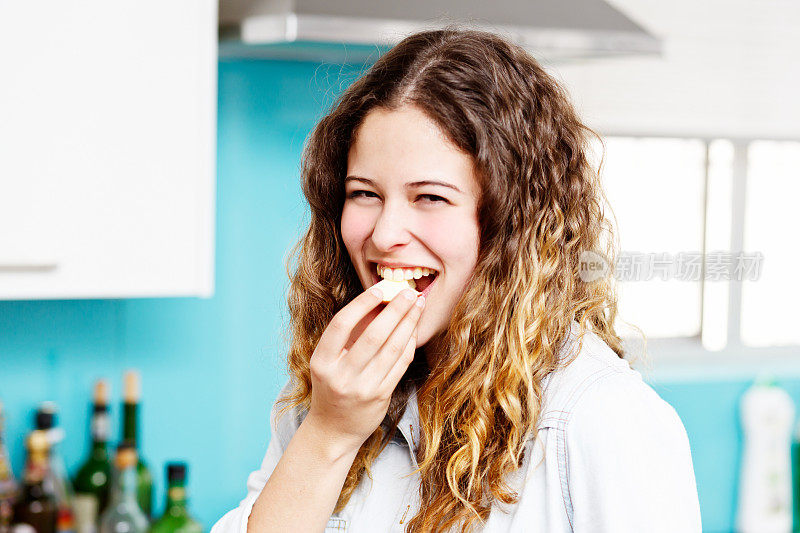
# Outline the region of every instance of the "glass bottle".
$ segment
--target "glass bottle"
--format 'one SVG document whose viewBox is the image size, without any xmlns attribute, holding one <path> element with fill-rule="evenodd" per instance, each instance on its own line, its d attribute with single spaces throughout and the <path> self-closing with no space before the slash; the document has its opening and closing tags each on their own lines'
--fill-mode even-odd
<svg viewBox="0 0 800 533">
<path fill-rule="evenodd" d="M 791 444 L 791 464 L 793 503 L 793 510 L 792 514 L 793 518 L 792 533 L 796 533 L 800 532 L 800 423 L 795 425 L 793 438 Z"/>
<path fill-rule="evenodd" d="M 14 507 L 14 523 L 18 525 L 26 524 L 34 529 L 38 533 L 56 533 L 57 507 L 51 477 L 48 472 L 49 464 L 49 449 L 48 438 L 45 432 L 38 430 L 33 430 L 29 435 L 26 441 L 28 455 L 26 465 L 23 488 L 21 497 Z"/>
<path fill-rule="evenodd" d="M 49 472 L 52 477 L 55 497 L 58 510 L 58 515 L 56 529 L 59 533 L 74 533 L 75 529 L 73 510 L 73 492 L 71 483 L 67 475 L 63 459 L 59 453 L 58 444 L 64 440 L 64 432 L 57 424 L 57 406 L 52 402 L 43 402 L 36 413 L 36 429 L 43 431 L 48 438 L 49 450 Z"/>
<path fill-rule="evenodd" d="M 138 425 L 138 415 L 140 399 L 140 378 L 137 371 L 127 371 L 124 376 L 123 428 L 122 442 L 129 444 L 135 449 L 139 458 L 136 468 L 137 474 L 137 498 L 140 507 L 148 518 L 152 517 L 153 485 L 152 476 L 146 464 L 141 458 L 139 450 Z"/>
<path fill-rule="evenodd" d="M 186 485 L 187 471 L 187 463 L 179 462 L 171 462 L 166 466 L 168 487 L 167 498 L 164 514 L 152 527 L 151 533 L 202 533 L 202 526 L 190 516 L 187 507 Z"/>
<path fill-rule="evenodd" d="M 148 519 L 140 508 L 137 501 L 137 474 L 136 470 L 137 456 L 135 449 L 128 444 L 124 443 L 119 445 L 115 459 L 114 482 L 112 487 L 110 503 L 100 516 L 99 533 L 147 533 L 149 526 Z"/>
<path fill-rule="evenodd" d="M 10 462 L 8 451 L 3 438 L 4 428 L 4 414 L 2 402 L 0 404 L 0 533 L 7 533 L 11 525 L 13 506 L 19 493 L 19 488 L 13 473 Z"/>
<path fill-rule="evenodd" d="M 96 533 L 99 513 L 107 506 L 109 497 L 112 471 L 107 447 L 110 425 L 108 403 L 109 386 L 105 380 L 98 380 L 95 385 L 90 426 L 91 449 L 88 457 L 78 470 L 74 478 L 74 508 L 77 533 Z"/>
</svg>

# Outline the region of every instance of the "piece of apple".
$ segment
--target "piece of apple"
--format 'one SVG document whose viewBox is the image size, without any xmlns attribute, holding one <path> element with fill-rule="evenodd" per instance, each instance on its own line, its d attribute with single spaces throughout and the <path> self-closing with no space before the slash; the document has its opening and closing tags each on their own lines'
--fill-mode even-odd
<svg viewBox="0 0 800 533">
<path fill-rule="evenodd" d="M 415 289 L 416 285 L 414 279 L 398 281 L 384 279 L 374 285 L 381 290 L 383 297 L 383 302 L 386 303 L 390 302 L 398 293 L 407 288 Z"/>
</svg>

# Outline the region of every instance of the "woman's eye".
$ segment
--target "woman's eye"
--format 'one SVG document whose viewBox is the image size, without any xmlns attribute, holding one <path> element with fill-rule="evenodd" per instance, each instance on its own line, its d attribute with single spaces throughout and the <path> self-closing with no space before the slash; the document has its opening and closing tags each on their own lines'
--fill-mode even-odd
<svg viewBox="0 0 800 533">
<path fill-rule="evenodd" d="M 361 190 L 357 190 L 350 193 L 347 197 L 350 198 L 355 198 L 363 196 L 369 194 L 374 194 L 373 192 Z"/>
<path fill-rule="evenodd" d="M 424 194 L 417 197 L 420 198 L 427 198 L 430 200 L 428 201 L 437 202 L 443 202 L 447 203 L 447 200 L 444 198 L 436 195 L 428 194 Z"/>
<path fill-rule="evenodd" d="M 417 199 L 425 199 L 426 202 L 438 203 L 440 202 L 449 203 L 448 200 L 440 196 L 435 195 L 431 194 L 422 194 L 417 197 Z M 356 198 L 363 197 L 378 196 L 373 192 L 364 190 L 357 190 L 350 192 L 346 197 L 350 199 Z"/>
</svg>

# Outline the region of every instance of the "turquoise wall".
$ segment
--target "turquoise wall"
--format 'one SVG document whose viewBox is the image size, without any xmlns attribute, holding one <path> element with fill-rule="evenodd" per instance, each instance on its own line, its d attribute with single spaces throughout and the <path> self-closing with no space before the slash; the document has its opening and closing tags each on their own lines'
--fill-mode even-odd
<svg viewBox="0 0 800 533">
<path fill-rule="evenodd" d="M 269 438 L 268 409 L 284 380 L 285 254 L 300 234 L 305 212 L 299 188 L 299 161 L 305 137 L 334 97 L 351 82 L 360 69 L 300 62 L 270 61 L 220 61 L 219 70 L 218 177 L 216 232 L 216 289 L 214 298 L 203 300 L 190 298 L 0 302 L 0 398 L 8 409 L 7 434 L 16 473 L 21 472 L 23 459 L 22 438 L 29 427 L 35 405 L 42 400 L 54 400 L 61 408 L 61 423 L 68 433 L 62 451 L 72 471 L 87 453 L 88 408 L 93 381 L 102 376 L 112 380 L 114 403 L 114 436 L 119 434 L 121 375 L 126 368 L 139 368 L 143 378 L 142 437 L 143 454 L 157 477 L 156 508 L 160 513 L 164 498 L 163 464 L 170 459 L 188 460 L 192 508 L 206 528 L 244 496 L 247 473 L 259 466 Z M 727 532 L 732 528 L 741 440 L 736 407 L 747 381 L 654 383 L 657 392 L 677 409 L 689 433 L 695 463 L 705 532 Z M 800 406 L 800 381 L 782 382 Z"/>
</svg>

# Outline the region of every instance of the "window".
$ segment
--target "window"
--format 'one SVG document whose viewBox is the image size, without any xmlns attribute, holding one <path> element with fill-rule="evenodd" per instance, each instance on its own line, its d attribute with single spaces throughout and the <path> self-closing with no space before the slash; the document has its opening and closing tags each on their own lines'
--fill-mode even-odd
<svg viewBox="0 0 800 533">
<path fill-rule="evenodd" d="M 794 274 L 800 264 L 800 248 L 791 216 L 800 197 L 800 142 L 755 140 L 609 136 L 604 139 L 606 149 L 601 176 L 610 207 L 606 212 L 619 240 L 619 256 L 615 268 L 619 293 L 619 321 L 614 325 L 623 337 L 638 338 L 638 332 L 626 323 L 641 327 L 648 339 L 691 339 L 701 352 L 800 344 L 800 334 L 793 303 L 800 299 L 800 277 Z M 596 141 L 592 147 L 595 166 L 599 166 L 601 147 Z"/>
<path fill-rule="evenodd" d="M 733 186 L 733 168 L 734 146 L 729 140 L 718 139 L 709 143 L 709 153 L 706 204 L 705 239 L 705 249 L 716 253 L 718 257 L 731 250 Z M 715 351 L 724 349 L 727 343 L 730 281 L 723 276 L 717 277 L 712 275 L 706 277 L 703 283 L 703 308 L 701 332 L 702 345 L 707 349 Z"/>
<path fill-rule="evenodd" d="M 619 241 L 619 255 L 616 267 L 618 281 L 620 322 L 614 325 L 624 336 L 634 332 L 624 323 L 629 322 L 642 329 L 648 337 L 684 337 L 700 335 L 702 282 L 697 275 L 685 280 L 677 279 L 676 264 L 689 253 L 700 254 L 703 246 L 703 226 L 706 147 L 703 141 L 695 139 L 606 137 L 606 154 L 601 177 L 611 209 L 607 210 Z"/>
<path fill-rule="evenodd" d="M 797 303 L 800 299 L 800 240 L 798 223 L 800 195 L 800 142 L 755 141 L 750 143 L 747 153 L 747 192 L 744 219 L 744 239 L 745 249 L 763 253 L 763 264 L 756 280 L 745 278 L 742 290 L 742 307 L 741 330 L 742 342 L 746 345 L 760 347 L 772 345 L 800 345 L 800 313 L 797 309 Z"/>
</svg>

